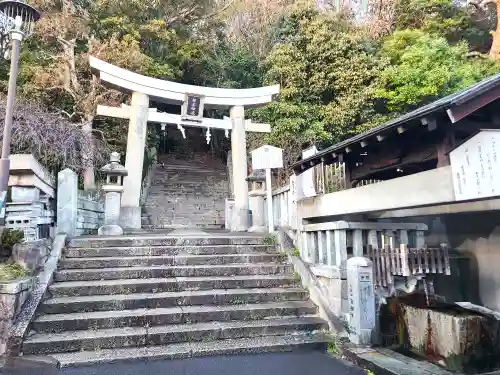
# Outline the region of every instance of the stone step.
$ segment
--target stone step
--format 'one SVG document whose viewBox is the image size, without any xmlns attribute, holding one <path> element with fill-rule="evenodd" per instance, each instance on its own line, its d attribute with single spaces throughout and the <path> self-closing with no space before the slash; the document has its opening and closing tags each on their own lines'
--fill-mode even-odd
<svg viewBox="0 0 500 375">
<path fill-rule="evenodd" d="M 59 269 L 70 269 L 118 268 L 123 267 L 142 267 L 171 265 L 175 266 L 206 265 L 219 265 L 237 263 L 282 263 L 286 258 L 286 254 L 278 254 L 254 253 L 252 254 L 197 255 L 176 255 L 172 256 L 166 255 L 121 257 L 97 257 L 75 258 L 64 258 L 59 261 Z"/>
<path fill-rule="evenodd" d="M 70 238 L 67 242 L 67 247 L 90 248 L 137 246 L 191 246 L 214 245 L 261 245 L 266 243 L 266 238 L 262 236 L 250 236 L 240 235 L 236 236 L 226 235 L 217 236 L 217 235 L 203 237 L 197 236 L 184 236 L 180 237 L 176 236 L 154 235 L 137 236 L 131 236 L 110 237 L 102 236 L 85 236 Z"/>
<path fill-rule="evenodd" d="M 210 224 L 204 223 L 177 224 L 160 223 L 144 225 L 143 224 L 142 228 L 148 231 L 153 231 L 160 229 L 177 229 L 190 227 L 188 228 L 212 229 L 221 229 L 225 227 L 224 223 L 215 224 L 211 223 Z"/>
<path fill-rule="evenodd" d="M 215 321 L 248 320 L 268 319 L 272 317 L 314 315 L 317 309 L 311 301 L 289 301 L 282 302 L 212 306 L 188 306 L 165 308 L 106 311 L 60 314 L 47 314 L 37 317 L 32 323 L 32 327 L 36 332 L 55 333 L 74 330 L 103 329 L 126 327 L 148 327 L 162 325 L 195 323 Z"/>
<path fill-rule="evenodd" d="M 62 251 L 65 258 L 103 257 L 119 257 L 142 256 L 157 256 L 161 255 L 166 256 L 183 255 L 214 255 L 237 254 L 246 254 L 259 253 L 276 254 L 276 247 L 271 245 L 207 245 L 203 246 L 146 246 L 124 247 L 94 248 L 67 248 Z"/>
<path fill-rule="evenodd" d="M 304 333 L 275 336 L 266 336 L 259 338 L 249 338 L 218 340 L 143 347 L 114 349 L 105 349 L 97 351 L 84 351 L 68 353 L 60 353 L 50 355 L 60 362 L 61 367 L 72 367 L 106 363 L 126 362 L 130 361 L 164 359 L 182 359 L 194 357 L 221 355 L 251 354 L 275 352 L 288 352 L 298 350 L 326 350 L 327 344 L 331 339 L 323 332 Z"/>
<path fill-rule="evenodd" d="M 183 211 L 174 213 L 172 212 L 164 212 L 154 213 L 150 216 L 153 221 L 158 216 L 167 218 L 171 220 L 177 219 L 178 220 L 190 220 L 194 222 L 199 221 L 205 221 L 218 219 L 220 220 L 224 218 L 224 212 L 220 212 L 219 214 L 214 214 L 199 212 L 187 213 Z"/>
<path fill-rule="evenodd" d="M 176 207 L 178 208 L 168 208 L 161 206 L 155 207 L 149 206 L 145 209 L 147 209 L 149 213 L 151 218 L 155 216 L 164 215 L 172 218 L 177 217 L 187 218 L 191 217 L 194 219 L 201 219 L 204 217 L 210 218 L 217 217 L 225 217 L 225 210 L 216 210 L 201 208 L 200 209 L 196 208 Z"/>
<path fill-rule="evenodd" d="M 166 162 L 165 165 L 160 167 L 155 170 L 155 174 L 170 173 L 186 174 L 193 175 L 202 173 L 205 174 L 216 174 L 227 175 L 227 170 L 222 168 L 215 168 L 205 165 L 190 164 L 182 165 L 168 165 Z"/>
<path fill-rule="evenodd" d="M 62 282 L 55 283 L 49 286 L 49 290 L 51 297 L 78 296 L 89 296 L 113 294 L 154 293 L 173 291 L 206 290 L 218 289 L 275 288 L 296 287 L 300 286 L 300 281 L 291 275 L 248 275 L 246 276 L 193 277 L 161 278 L 145 278 L 139 279 L 76 281 Z"/>
<path fill-rule="evenodd" d="M 36 334 L 28 338 L 23 345 L 23 353 L 40 355 L 45 354 L 69 352 L 89 351 L 125 347 L 151 346 L 173 344 L 183 342 L 194 342 L 242 338 L 256 338 L 264 336 L 271 336 L 300 333 L 300 331 L 307 331 L 312 332 L 327 328 L 323 320 L 313 316 L 305 316 L 301 317 L 287 317 L 262 320 L 214 322 L 148 327 L 131 327 L 95 330 L 64 331 L 60 333 Z"/>
<path fill-rule="evenodd" d="M 217 214 L 224 213 L 224 208 L 221 204 L 219 206 L 211 204 L 207 205 L 203 205 L 175 203 L 151 201 L 144 205 L 144 208 L 150 212 L 153 210 L 158 210 L 162 212 L 178 212 L 191 213 L 200 214 L 198 213 L 207 214 Z"/>
<path fill-rule="evenodd" d="M 182 209 L 187 210 L 194 210 L 217 211 L 225 207 L 225 198 L 210 200 L 202 200 L 196 199 L 194 193 L 192 196 L 184 195 L 170 196 L 161 194 L 149 196 L 143 207 L 146 208 L 159 208 L 173 210 L 178 210 Z"/>
<path fill-rule="evenodd" d="M 282 301 L 299 301 L 308 299 L 308 294 L 304 289 L 298 288 L 252 288 L 248 289 L 239 289 L 199 290 L 175 292 L 143 293 L 111 295 L 95 295 L 52 298 L 44 301 L 39 310 L 46 314 L 57 314 L 98 311 L 125 310 L 146 308 L 150 309 L 192 305 L 232 305 L 254 303 L 264 303 Z"/>
<path fill-rule="evenodd" d="M 216 189 L 223 190 L 228 190 L 228 184 L 226 176 L 216 176 L 212 175 L 208 176 L 195 176 L 191 177 L 185 176 L 176 176 L 172 177 L 167 175 L 162 177 L 154 176 L 151 181 L 152 185 L 151 186 L 155 188 L 157 187 L 172 188 L 180 189 L 183 188 L 197 188 L 199 187 Z"/>
<path fill-rule="evenodd" d="M 162 220 L 158 219 L 152 220 L 151 228 L 157 227 L 158 228 L 180 228 L 184 227 L 199 228 L 210 228 L 219 229 L 223 228 L 225 224 L 225 220 L 223 219 L 207 221 L 208 220 L 198 220 L 194 221 L 189 219 L 173 219 L 165 218 Z"/>
<path fill-rule="evenodd" d="M 208 178 L 208 181 L 217 179 L 227 181 L 228 177 L 226 173 L 219 171 L 210 170 L 202 171 L 193 171 L 194 173 L 184 171 L 174 170 L 170 171 L 161 169 L 156 171 L 153 175 L 152 181 L 159 180 L 163 180 L 172 182 L 177 183 L 184 180 L 192 182 L 193 181 L 197 181 L 206 182 Z"/>
<path fill-rule="evenodd" d="M 199 186 L 194 187 L 184 186 L 179 188 L 170 186 L 171 187 L 165 187 L 153 186 L 149 192 L 148 197 L 163 196 L 163 195 L 175 197 L 185 195 L 183 196 L 188 196 L 196 194 L 201 194 L 205 193 L 208 195 L 202 195 L 203 198 L 222 199 L 227 195 L 228 189 L 215 189 L 209 186 L 205 187 Z"/>
<path fill-rule="evenodd" d="M 202 220 L 205 218 L 224 218 L 226 213 L 222 210 L 211 211 L 202 209 L 199 210 L 195 209 L 177 209 L 173 210 L 167 209 L 163 210 L 163 208 L 159 207 L 157 208 L 149 209 L 151 219 L 157 217 L 179 218 L 186 219 L 192 218 L 194 220 Z"/>
<path fill-rule="evenodd" d="M 177 277 L 223 276 L 284 274 L 293 272 L 293 267 L 288 264 L 282 264 L 262 263 L 258 264 L 244 263 L 239 264 L 213 265 L 173 266 L 157 266 L 135 267 L 83 269 L 74 269 L 60 270 L 56 271 L 54 277 L 55 281 L 82 281 L 97 280 L 130 279 Z"/>
</svg>

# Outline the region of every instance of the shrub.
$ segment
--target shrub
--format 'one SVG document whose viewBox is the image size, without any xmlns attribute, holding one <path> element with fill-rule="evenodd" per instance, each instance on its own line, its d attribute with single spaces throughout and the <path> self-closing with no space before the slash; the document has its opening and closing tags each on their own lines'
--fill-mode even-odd
<svg viewBox="0 0 500 375">
<path fill-rule="evenodd" d="M 11 255 L 13 247 L 16 243 L 20 243 L 24 240 L 24 235 L 23 231 L 18 230 L 4 229 L 0 237 L 0 259 L 5 258 L 9 258 Z"/>
</svg>

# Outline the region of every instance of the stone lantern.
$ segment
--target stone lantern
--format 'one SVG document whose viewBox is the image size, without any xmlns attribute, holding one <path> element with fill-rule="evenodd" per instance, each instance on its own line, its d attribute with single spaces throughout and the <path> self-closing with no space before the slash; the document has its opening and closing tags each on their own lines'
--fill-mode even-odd
<svg viewBox="0 0 500 375">
<path fill-rule="evenodd" d="M 265 202 L 264 197 L 266 196 L 265 183 L 266 178 L 265 174 L 265 170 L 253 170 L 251 174 L 247 177 L 247 181 L 251 183 L 251 188 L 249 192 L 249 201 L 252 212 L 252 226 L 247 230 L 250 232 L 266 232 L 265 209 Z"/>
<path fill-rule="evenodd" d="M 121 195 L 123 191 L 123 187 L 122 184 L 124 176 L 127 176 L 127 171 L 124 166 L 119 163 L 120 159 L 120 154 L 116 152 L 112 152 L 110 158 L 110 163 L 101 168 L 100 171 L 106 174 L 106 184 L 102 187 L 105 193 L 105 212 L 104 225 L 98 229 L 98 235 L 123 235 L 123 230 L 119 225 L 121 201 Z"/>
</svg>

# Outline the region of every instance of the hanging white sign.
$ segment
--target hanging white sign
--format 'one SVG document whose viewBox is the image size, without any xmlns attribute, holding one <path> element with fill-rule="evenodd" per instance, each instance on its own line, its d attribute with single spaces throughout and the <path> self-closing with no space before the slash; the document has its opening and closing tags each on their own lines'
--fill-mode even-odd
<svg viewBox="0 0 500 375">
<path fill-rule="evenodd" d="M 450 162 L 452 170 L 455 199 L 458 201 L 490 197 L 500 195 L 500 130 L 483 130 L 452 151 L 450 153 Z"/>
</svg>

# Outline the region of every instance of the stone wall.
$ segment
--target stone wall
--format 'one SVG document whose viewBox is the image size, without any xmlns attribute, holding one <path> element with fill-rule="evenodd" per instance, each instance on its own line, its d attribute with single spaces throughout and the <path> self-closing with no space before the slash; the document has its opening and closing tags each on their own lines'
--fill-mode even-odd
<svg viewBox="0 0 500 375">
<path fill-rule="evenodd" d="M 0 283 L 0 355 L 6 351 L 10 328 L 20 314 L 25 303 L 30 296 L 36 279 L 33 277 L 26 277 L 10 282 L 6 282 Z"/>
<path fill-rule="evenodd" d="M 15 154 L 10 156 L 11 165 L 10 168 L 9 185 L 11 193 L 11 201 L 6 203 L 5 214 L 5 226 L 10 229 L 19 230 L 23 231 L 25 240 L 31 241 L 54 236 L 54 216 L 55 180 L 52 174 L 45 169 L 31 154 Z"/>
<path fill-rule="evenodd" d="M 79 190 L 77 193 L 77 220 L 76 233 L 77 235 L 97 233 L 98 228 L 104 224 L 104 202 L 100 195 L 95 192 L 85 192 Z"/>
</svg>

